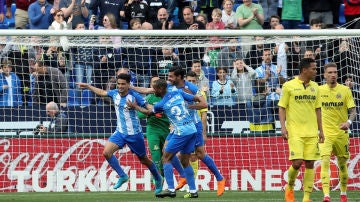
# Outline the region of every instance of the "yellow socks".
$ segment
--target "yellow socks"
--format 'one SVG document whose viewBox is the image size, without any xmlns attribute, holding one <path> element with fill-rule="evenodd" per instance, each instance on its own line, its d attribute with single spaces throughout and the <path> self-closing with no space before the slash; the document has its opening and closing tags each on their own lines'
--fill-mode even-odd
<svg viewBox="0 0 360 202">
<path fill-rule="evenodd" d="M 196 180 L 197 176 L 197 175 L 199 167 L 199 160 L 197 159 L 194 161 L 190 161 L 190 164 L 194 171 L 194 176 Z"/>
<path fill-rule="evenodd" d="M 321 179 L 323 194 L 326 195 L 324 196 L 329 195 L 330 191 L 330 176 L 329 172 L 330 162 L 330 156 L 326 155 L 327 156 L 322 156 L 321 167 Z"/>
<path fill-rule="evenodd" d="M 304 174 L 303 184 L 304 194 L 303 201 L 311 200 L 310 199 L 310 193 L 311 193 L 313 189 L 314 180 L 315 172 L 314 174 L 314 169 L 310 169 L 306 168 Z"/>
<path fill-rule="evenodd" d="M 338 160 L 339 171 L 340 185 L 340 191 L 343 193 L 345 193 L 347 189 L 348 175 L 347 163 L 347 159 L 345 158 L 339 157 Z"/>
<path fill-rule="evenodd" d="M 296 178 L 298 174 L 299 170 L 294 169 L 292 166 L 292 164 L 288 170 L 288 186 L 287 184 L 288 189 L 293 190 L 294 188 Z"/>
</svg>

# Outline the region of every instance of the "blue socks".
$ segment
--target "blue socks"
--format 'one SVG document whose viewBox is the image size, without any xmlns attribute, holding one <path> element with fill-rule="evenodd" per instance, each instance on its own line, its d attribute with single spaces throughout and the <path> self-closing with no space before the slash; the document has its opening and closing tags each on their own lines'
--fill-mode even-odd
<svg viewBox="0 0 360 202">
<path fill-rule="evenodd" d="M 211 158 L 207 153 L 203 159 L 201 159 L 204 164 L 206 164 L 206 165 L 211 171 L 215 176 L 217 180 L 217 181 L 221 181 L 223 178 L 223 177 L 220 173 L 212 158 Z"/>
<path fill-rule="evenodd" d="M 188 167 L 184 168 L 184 170 L 187 182 L 188 185 L 190 190 L 196 190 L 196 188 L 194 174 L 193 168 L 189 165 Z"/>
<path fill-rule="evenodd" d="M 167 163 L 163 164 L 164 171 L 164 175 L 167 183 L 168 184 L 168 188 L 169 190 L 173 190 L 175 189 L 174 186 L 173 171 L 173 167 L 171 163 Z"/>
<path fill-rule="evenodd" d="M 121 167 L 119 163 L 117 158 L 113 155 L 108 159 L 106 159 L 111 167 L 115 170 L 120 177 L 122 177 L 126 176 L 126 174 L 122 168 Z"/>
<path fill-rule="evenodd" d="M 179 159 L 175 154 L 171 160 L 171 163 L 173 166 L 178 172 L 180 176 L 180 177 L 185 178 L 185 174 L 184 169 L 181 164 Z"/>
</svg>

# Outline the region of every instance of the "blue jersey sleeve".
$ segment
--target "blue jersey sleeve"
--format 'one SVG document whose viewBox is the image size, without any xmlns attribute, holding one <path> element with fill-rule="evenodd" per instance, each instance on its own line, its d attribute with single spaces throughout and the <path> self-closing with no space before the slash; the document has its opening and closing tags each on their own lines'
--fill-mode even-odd
<svg viewBox="0 0 360 202">
<path fill-rule="evenodd" d="M 192 82 L 185 81 L 185 88 L 187 88 L 191 91 L 193 95 L 196 95 L 197 94 L 199 89 L 198 88 L 195 84 L 191 83 Z"/>
<path fill-rule="evenodd" d="M 164 99 L 162 99 L 162 100 L 154 105 L 153 108 L 152 112 L 155 113 L 163 112 Z"/>
<path fill-rule="evenodd" d="M 179 91 L 180 95 L 181 94 L 185 101 L 191 102 L 195 100 L 194 99 L 195 95 L 189 94 L 183 91 Z"/>
<path fill-rule="evenodd" d="M 117 95 L 118 91 L 119 90 L 115 89 L 113 90 L 107 91 L 107 96 L 110 97 L 114 99 L 115 96 Z"/>
<path fill-rule="evenodd" d="M 129 94 L 130 92 L 132 96 L 133 95 L 135 99 L 137 104 L 140 106 L 145 108 L 147 103 L 145 99 L 138 93 L 133 90 L 129 90 Z"/>
</svg>

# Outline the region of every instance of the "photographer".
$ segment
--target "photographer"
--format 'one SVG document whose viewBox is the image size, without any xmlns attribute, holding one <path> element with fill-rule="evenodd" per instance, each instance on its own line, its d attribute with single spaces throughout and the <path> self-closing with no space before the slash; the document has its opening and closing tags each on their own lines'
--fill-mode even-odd
<svg viewBox="0 0 360 202">
<path fill-rule="evenodd" d="M 46 127 L 43 125 L 39 125 L 37 128 L 39 133 L 67 133 L 68 131 L 68 121 L 67 117 L 64 112 L 62 112 L 60 111 L 58 106 L 55 102 L 51 101 L 46 106 L 46 111 L 47 115 L 51 117 L 51 121 L 48 127 Z"/>
</svg>

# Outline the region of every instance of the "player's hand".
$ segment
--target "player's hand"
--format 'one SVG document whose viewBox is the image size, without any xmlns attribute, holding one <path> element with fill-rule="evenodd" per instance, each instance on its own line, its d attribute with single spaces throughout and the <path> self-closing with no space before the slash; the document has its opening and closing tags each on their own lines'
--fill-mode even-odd
<svg viewBox="0 0 360 202">
<path fill-rule="evenodd" d="M 317 142 L 321 143 L 324 143 L 325 138 L 323 132 L 319 132 L 318 137 L 319 135 L 319 141 Z"/>
<path fill-rule="evenodd" d="M 85 83 L 76 83 L 76 86 L 77 84 L 79 88 L 83 89 L 88 88 L 89 84 Z"/>
<path fill-rule="evenodd" d="M 128 108 L 132 109 L 136 109 L 137 105 L 138 106 L 136 102 L 137 101 L 131 102 L 129 99 L 128 101 L 127 99 L 126 104 L 128 107 Z"/>
<path fill-rule="evenodd" d="M 189 90 L 191 89 L 185 88 L 183 88 L 183 90 L 184 92 L 190 94 L 194 94 Z"/>
<path fill-rule="evenodd" d="M 350 128 L 350 124 L 347 122 L 342 123 L 340 125 L 340 129 L 343 130 L 348 130 Z"/>
<path fill-rule="evenodd" d="M 281 133 L 284 140 L 288 140 L 288 132 L 286 128 L 281 128 Z"/>
</svg>

